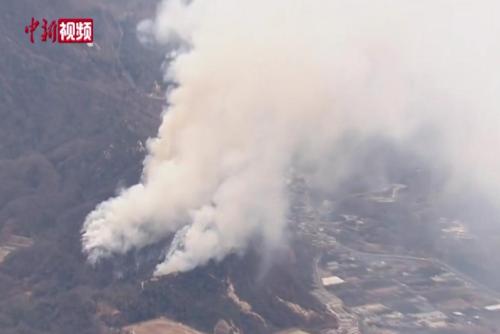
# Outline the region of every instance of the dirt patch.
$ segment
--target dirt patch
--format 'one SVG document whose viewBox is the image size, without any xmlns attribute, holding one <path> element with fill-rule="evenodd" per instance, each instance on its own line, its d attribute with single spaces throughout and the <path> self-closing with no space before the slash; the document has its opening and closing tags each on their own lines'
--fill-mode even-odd
<svg viewBox="0 0 500 334">
<path fill-rule="evenodd" d="M 168 319 L 163 317 L 155 319 L 131 325 L 127 326 L 123 328 L 126 334 L 202 334 L 202 333 L 193 329 L 182 324 Z"/>
</svg>

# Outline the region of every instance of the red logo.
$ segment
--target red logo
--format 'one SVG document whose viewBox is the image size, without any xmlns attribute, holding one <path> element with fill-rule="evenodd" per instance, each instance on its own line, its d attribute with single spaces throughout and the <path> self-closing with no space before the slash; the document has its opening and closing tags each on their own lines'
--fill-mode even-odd
<svg viewBox="0 0 500 334">
<path fill-rule="evenodd" d="M 49 22 L 45 19 L 42 20 L 41 33 L 40 38 L 41 42 L 51 41 L 53 44 L 57 41 L 60 43 L 93 43 L 94 38 L 93 19 L 89 18 L 60 18 L 60 19 Z M 34 18 L 32 18 L 30 24 L 25 27 L 25 33 L 29 34 L 31 43 L 35 42 L 34 34 L 41 23 Z"/>
<path fill-rule="evenodd" d="M 87 18 L 62 18 L 58 20 L 58 30 L 59 34 L 58 41 L 60 43 L 93 43 L 93 19 Z"/>
</svg>

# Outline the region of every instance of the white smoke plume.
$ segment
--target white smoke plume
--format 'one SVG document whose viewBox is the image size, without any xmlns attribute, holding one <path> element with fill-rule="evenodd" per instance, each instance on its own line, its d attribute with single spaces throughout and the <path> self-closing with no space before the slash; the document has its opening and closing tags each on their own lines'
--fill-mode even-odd
<svg viewBox="0 0 500 334">
<path fill-rule="evenodd" d="M 286 182 L 293 160 L 302 156 L 319 165 L 341 136 L 351 132 L 367 136 L 380 133 L 402 141 L 425 124 L 436 129 L 443 159 L 451 164 L 458 179 L 464 177 L 489 184 L 493 194 L 498 195 L 500 162 L 495 152 L 500 146 L 500 2 L 481 0 L 237 0 L 165 0 L 159 6 L 156 18 L 138 26 L 142 33 L 150 33 L 158 43 L 175 45 L 179 49 L 169 64 L 166 76 L 176 87 L 168 93 L 168 103 L 157 138 L 150 140 L 141 182 L 99 205 L 86 219 L 83 229 L 83 247 L 90 261 L 140 248 L 177 233 L 166 257 L 156 270 L 157 275 L 190 270 L 211 260 L 222 260 L 227 254 L 243 252 L 252 240 L 261 240 L 266 250 L 271 251 L 282 243 L 288 206 Z"/>
</svg>

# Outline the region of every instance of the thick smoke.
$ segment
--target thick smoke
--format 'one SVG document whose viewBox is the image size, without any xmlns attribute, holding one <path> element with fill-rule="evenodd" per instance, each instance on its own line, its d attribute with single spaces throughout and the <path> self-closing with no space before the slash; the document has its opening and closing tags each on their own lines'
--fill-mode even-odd
<svg viewBox="0 0 500 334">
<path fill-rule="evenodd" d="M 413 137 L 423 128 L 432 128 L 435 135 L 431 144 L 423 142 L 419 149 L 450 163 L 456 180 L 465 178 L 488 186 L 490 193 L 498 200 L 500 162 L 495 150 L 500 146 L 500 25 L 497 18 L 500 8 L 498 1 L 440 0 L 237 0 L 167 0 L 160 4 L 156 19 L 140 24 L 141 36 L 153 36 L 157 43 L 169 44 L 178 51 L 170 57 L 166 79 L 176 85 L 168 94 L 168 103 L 157 138 L 150 140 L 141 182 L 99 205 L 86 219 L 83 229 L 83 247 L 91 262 L 157 242 L 175 233 L 175 237 L 164 261 L 157 266 L 156 275 L 190 270 L 211 260 L 222 260 L 227 254 L 243 252 L 250 242 L 258 240 L 265 251 L 271 252 L 283 242 L 287 210 L 287 181 L 295 161 L 302 159 L 317 165 L 324 164 L 340 138 L 350 132 L 364 137 L 379 134 L 400 141 Z"/>
</svg>

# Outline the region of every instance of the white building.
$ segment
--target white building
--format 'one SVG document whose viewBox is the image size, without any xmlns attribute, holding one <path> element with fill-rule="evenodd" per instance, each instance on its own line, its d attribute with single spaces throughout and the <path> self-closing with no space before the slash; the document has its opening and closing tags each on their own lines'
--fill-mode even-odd
<svg viewBox="0 0 500 334">
<path fill-rule="evenodd" d="M 322 283 L 324 287 L 336 285 L 346 282 L 344 280 L 337 276 L 329 276 L 331 277 L 326 277 L 322 278 Z"/>
</svg>

